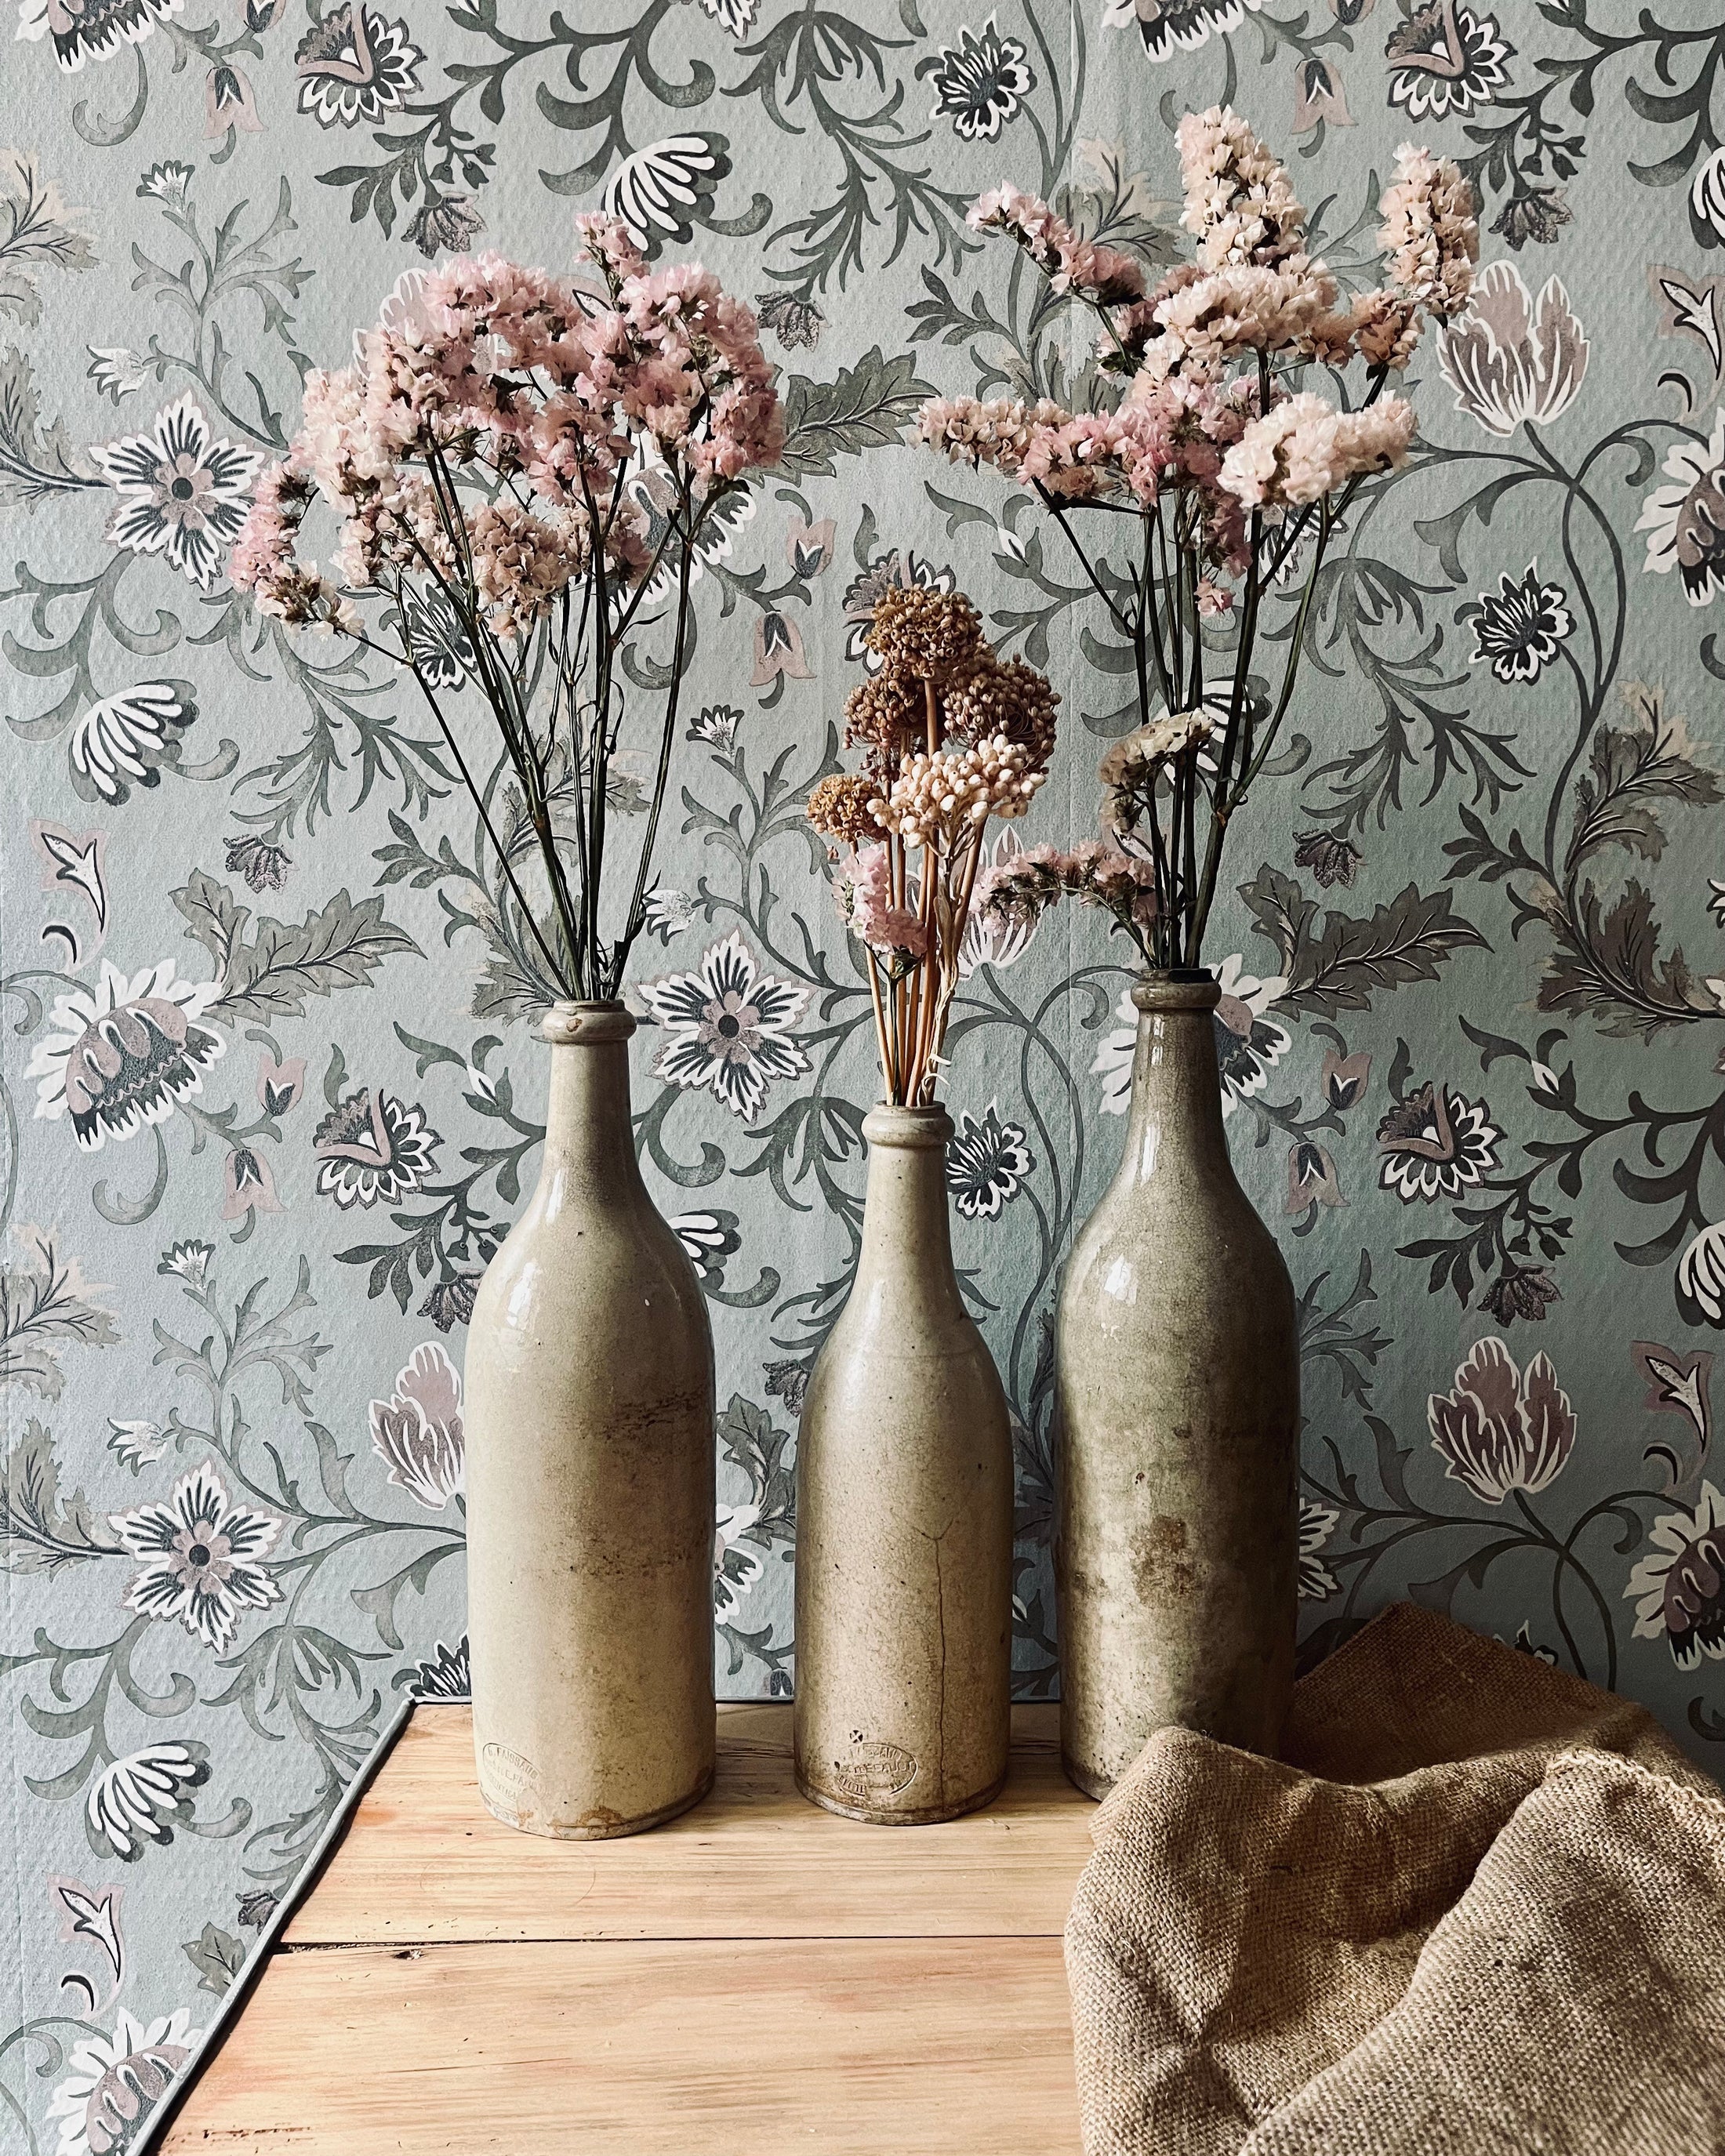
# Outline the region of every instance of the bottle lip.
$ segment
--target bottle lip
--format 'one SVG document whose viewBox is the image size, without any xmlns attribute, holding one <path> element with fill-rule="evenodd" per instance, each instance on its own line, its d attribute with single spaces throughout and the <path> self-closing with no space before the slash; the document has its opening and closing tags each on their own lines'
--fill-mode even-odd
<svg viewBox="0 0 1725 2156">
<path fill-rule="evenodd" d="M 538 1028 L 541 1038 L 553 1046 L 591 1045 L 629 1040 L 637 1029 L 637 1021 L 620 1000 L 611 999 L 582 1002 L 566 1000 L 553 1004 L 547 1011 Z"/>
<path fill-rule="evenodd" d="M 1132 1004 L 1140 1012 L 1212 1012 L 1221 1001 L 1221 989 L 1208 968 L 1149 970 L 1141 975 L 1130 991 Z"/>
<path fill-rule="evenodd" d="M 938 1103 L 908 1106 L 884 1101 L 876 1103 L 868 1112 L 862 1125 L 862 1135 L 870 1146 L 886 1146 L 915 1149 L 943 1147 L 953 1135 L 954 1126 L 945 1107 Z"/>
</svg>

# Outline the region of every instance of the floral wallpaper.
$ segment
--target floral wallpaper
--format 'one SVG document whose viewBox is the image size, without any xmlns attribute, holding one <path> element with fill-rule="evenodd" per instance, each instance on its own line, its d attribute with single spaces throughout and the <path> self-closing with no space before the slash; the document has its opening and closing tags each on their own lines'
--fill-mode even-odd
<svg viewBox="0 0 1725 2156">
<path fill-rule="evenodd" d="M 1049 670 L 1065 698 L 1056 778 L 1003 847 L 1090 830 L 1099 754 L 1129 724 L 1128 654 L 1023 494 L 911 446 L 915 409 L 937 391 L 1083 394 L 1084 326 L 963 223 L 976 193 L 1010 179 L 1150 264 L 1172 258 L 1180 113 L 1232 100 L 1286 156 L 1337 275 L 1366 278 L 1384 177 L 1409 136 L 1461 160 L 1480 195 L 1484 263 L 1474 305 L 1418 356 L 1414 453 L 1358 495 L 1303 624 L 1311 654 L 1291 746 L 1254 793 L 1220 927 L 1222 1082 L 1240 1172 L 1286 1242 L 1306 1343 L 1304 1606 L 1312 1656 L 1403 1594 L 1647 1701 L 1704 1763 L 1725 1760 L 1725 1479 L 1711 1459 L 1713 1362 L 1725 1322 L 1725 27 L 1668 0 L 11 0 L 0 173 L 0 613 L 8 785 L 0 807 L 4 1634 L 10 1893 L 0 1987 L 0 2148 L 95 2156 L 134 2148 L 400 1701 L 464 1691 L 462 1354 L 475 1281 L 534 1176 L 546 1060 L 459 777 L 416 704 L 367 652 L 277 633 L 231 589 L 225 559 L 257 475 L 292 430 L 303 372 L 336 362 L 399 277 L 454 249 L 566 263 L 572 211 L 603 202 L 656 259 L 699 254 L 759 308 L 790 424 L 786 458 L 707 538 L 687 728 L 635 1002 L 638 1136 L 646 1173 L 711 1297 L 721 1403 L 714 1594 L 717 1682 L 732 1697 L 790 1692 L 794 1434 L 806 1374 L 855 1263 L 873 1063 L 869 1000 L 803 821 L 880 594 L 911 579 L 970 591 L 997 645 Z M 949 1046 L 956 1250 L 1015 1409 L 1019 1464 L 1019 1687 L 1052 1692 L 1050 1316 L 1062 1252 L 1117 1160 L 1130 1059 L 1122 947 L 1082 915 L 975 939 Z"/>
</svg>

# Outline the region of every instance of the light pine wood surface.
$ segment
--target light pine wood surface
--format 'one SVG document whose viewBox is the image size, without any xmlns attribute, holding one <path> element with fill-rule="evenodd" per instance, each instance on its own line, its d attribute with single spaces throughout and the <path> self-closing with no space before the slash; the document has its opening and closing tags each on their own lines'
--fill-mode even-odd
<svg viewBox="0 0 1725 2156">
<path fill-rule="evenodd" d="M 1095 1810 L 1060 1774 L 1055 1707 L 1015 1708 L 1012 1773 L 988 1810 L 940 1827 L 875 1829 L 810 1807 L 793 1789 L 788 1706 L 721 1707 L 716 1787 L 703 1805 L 654 1833 L 607 1843 L 555 1843 L 513 1833 L 485 1815 L 475 1794 L 469 1710 L 418 1707 L 323 1878 L 293 1921 L 250 2002 L 166 2139 L 167 2156 L 198 2150 L 317 2156 L 469 2156 L 545 2148 L 562 2156 L 1076 2156 L 1081 2147 L 1060 1937 Z"/>
</svg>

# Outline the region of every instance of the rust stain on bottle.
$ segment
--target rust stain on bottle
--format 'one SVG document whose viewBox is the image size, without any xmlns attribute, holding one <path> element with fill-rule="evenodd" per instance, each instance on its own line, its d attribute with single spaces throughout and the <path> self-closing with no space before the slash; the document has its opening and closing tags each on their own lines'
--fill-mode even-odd
<svg viewBox="0 0 1725 2156">
<path fill-rule="evenodd" d="M 1189 1534 L 1186 1522 L 1173 1515 L 1158 1514 L 1130 1532 L 1128 1545 L 1136 1589 L 1141 1599 L 1147 1601 L 1184 1601 L 1192 1596 L 1199 1584 L 1199 1569 L 1189 1554 Z"/>
</svg>

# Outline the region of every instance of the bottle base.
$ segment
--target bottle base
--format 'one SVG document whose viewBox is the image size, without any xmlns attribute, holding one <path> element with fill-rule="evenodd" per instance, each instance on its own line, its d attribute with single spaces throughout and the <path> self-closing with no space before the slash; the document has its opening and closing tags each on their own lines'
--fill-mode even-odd
<svg viewBox="0 0 1725 2156">
<path fill-rule="evenodd" d="M 716 1772 L 711 1765 L 697 1785 L 687 1794 L 651 1812 L 629 1819 L 602 1807 L 594 1808 L 569 1824 L 557 1823 L 542 1812 L 511 1807 L 480 1791 L 485 1810 L 501 1823 L 518 1831 L 559 1840 L 588 1841 L 622 1838 L 649 1830 L 693 1809 L 711 1792 Z"/>
<path fill-rule="evenodd" d="M 1062 1769 L 1069 1781 L 1084 1794 L 1097 1801 L 1106 1799 L 1116 1785 L 1116 1779 L 1100 1774 L 1083 1767 L 1063 1750 L 1060 1760 Z"/>
<path fill-rule="evenodd" d="M 798 1768 L 795 1776 L 797 1789 L 806 1800 L 834 1815 L 863 1824 L 884 1826 L 918 1826 L 948 1822 L 988 1806 L 999 1794 L 1008 1777 L 1005 1769 L 984 1789 L 951 1804 L 906 1810 L 868 1807 L 829 1794 L 810 1783 Z"/>
</svg>

